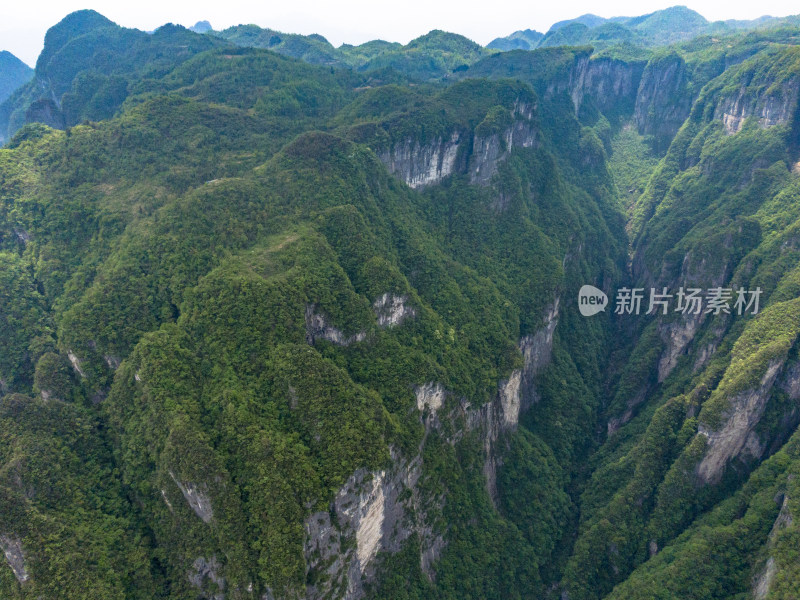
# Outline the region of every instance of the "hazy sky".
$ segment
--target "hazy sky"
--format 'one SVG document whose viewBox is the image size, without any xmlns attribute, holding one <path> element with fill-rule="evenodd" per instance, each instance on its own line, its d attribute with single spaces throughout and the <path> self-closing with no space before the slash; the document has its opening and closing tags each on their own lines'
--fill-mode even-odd
<svg viewBox="0 0 800 600">
<path fill-rule="evenodd" d="M 245 22 L 293 33 L 320 33 L 336 46 L 344 42 L 356 44 L 378 38 L 405 43 L 432 29 L 442 29 L 463 34 L 482 44 L 517 30 L 530 28 L 545 32 L 553 22 L 591 12 L 605 17 L 640 15 L 673 5 L 681 1 L 633 0 L 570 0 L 538 2 L 534 0 L 394 0 L 390 2 L 371 0 L 310 0 L 249 2 L 242 0 L 189 1 L 139 0 L 135 1 L 103 0 L 0 0 L 0 50 L 7 49 L 33 66 L 41 49 L 46 30 L 72 11 L 90 7 L 123 26 L 151 30 L 167 22 L 190 26 L 200 20 L 209 20 L 217 30 Z M 800 4 L 786 0 L 766 0 L 734 3 L 718 0 L 697 0 L 687 5 L 710 20 L 755 18 L 764 15 L 783 16 L 800 13 Z"/>
</svg>

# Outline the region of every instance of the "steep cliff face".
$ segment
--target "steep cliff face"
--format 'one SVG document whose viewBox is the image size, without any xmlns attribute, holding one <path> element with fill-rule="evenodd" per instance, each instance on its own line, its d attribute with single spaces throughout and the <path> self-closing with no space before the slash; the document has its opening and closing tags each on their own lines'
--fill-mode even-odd
<svg viewBox="0 0 800 600">
<path fill-rule="evenodd" d="M 409 299 L 407 295 L 398 295 L 387 293 L 383 294 L 372 304 L 380 327 L 393 327 L 401 325 L 407 319 L 413 319 L 416 314 L 415 309 L 409 305 Z"/>
<path fill-rule="evenodd" d="M 498 501 L 497 476 L 497 468 L 503 464 L 502 448 L 497 445 L 504 435 L 514 431 L 518 427 L 521 411 L 527 409 L 539 399 L 534 380 L 550 363 L 552 352 L 553 336 L 558 320 L 560 299 L 557 297 L 547 311 L 543 320 L 543 326 L 533 335 L 525 336 L 520 342 L 519 347 L 523 355 L 523 366 L 510 374 L 508 378 L 500 382 L 494 401 L 478 407 L 472 407 L 464 401 L 461 409 L 466 415 L 467 430 L 476 430 L 481 432 L 485 454 L 484 471 L 488 493 L 496 506 Z"/>
<path fill-rule="evenodd" d="M 205 600 L 225 600 L 226 580 L 218 574 L 222 566 L 214 555 L 211 558 L 199 557 L 193 562 L 190 570 L 187 574 L 187 579 L 192 586 L 197 589 L 199 597 Z"/>
<path fill-rule="evenodd" d="M 352 475 L 339 491 L 328 510 L 315 513 L 306 518 L 304 552 L 308 571 L 314 573 L 314 584 L 307 587 L 307 599 L 338 598 L 353 600 L 364 597 L 364 586 L 375 579 L 376 555 L 380 552 L 395 553 L 414 534 L 419 541 L 421 568 L 431 579 L 435 577 L 435 562 L 447 543 L 441 532 L 437 533 L 427 516 L 426 505 L 446 502 L 447 498 L 429 498 L 421 494 L 417 485 L 423 473 L 422 452 L 409 461 L 393 448 L 390 468 L 369 472 L 362 468 Z M 448 414 L 441 414 L 451 393 L 440 384 L 432 382 L 418 386 L 415 391 L 418 409 L 428 432 L 432 429 L 442 430 L 443 419 L 449 421 L 450 443 L 455 444 L 468 430 L 480 433 L 484 451 L 484 473 L 490 498 L 497 504 L 497 468 L 502 465 L 503 448 L 498 445 L 503 436 L 514 431 L 518 425 L 521 412 L 538 400 L 534 379 L 550 364 L 554 332 L 558 322 L 559 302 L 557 298 L 545 313 L 543 325 L 537 332 L 522 339 L 519 346 L 523 356 L 523 366 L 499 383 L 496 396 L 491 402 L 474 407 L 464 398 L 457 401 Z"/>
<path fill-rule="evenodd" d="M 641 61 L 629 62 L 605 57 L 591 58 L 585 54 L 579 54 L 566 73 L 548 84 L 546 98 L 559 93 L 568 93 L 578 114 L 585 99 L 589 99 L 602 112 L 613 111 L 623 113 L 631 111 L 637 93 L 645 63 Z"/>
<path fill-rule="evenodd" d="M 748 118 L 755 117 L 760 127 L 765 128 L 789 123 L 794 117 L 797 107 L 800 88 L 800 79 L 794 77 L 776 86 L 771 86 L 765 89 L 749 90 L 744 84 L 737 90 L 722 98 L 715 108 L 714 118 L 722 121 L 726 131 L 729 135 L 739 132 Z"/>
<path fill-rule="evenodd" d="M 57 129 L 62 129 L 66 126 L 64 116 L 60 108 L 56 102 L 49 98 L 43 98 L 32 103 L 28 108 L 25 114 L 25 121 L 29 123 L 38 122 Z"/>
<path fill-rule="evenodd" d="M 690 310 L 664 319 L 659 326 L 659 332 L 665 347 L 658 364 L 658 383 L 663 382 L 672 372 L 677 364 L 679 357 L 685 353 L 708 317 L 707 312 Z M 705 290 L 721 286 L 729 278 L 732 266 L 725 260 L 716 261 L 694 249 L 685 255 L 681 265 L 680 275 L 674 279 L 662 276 L 654 284 L 657 289 L 665 287 L 669 290 L 675 290 L 682 287 L 686 290 L 693 289 Z M 713 353 L 713 348 L 708 347 L 704 355 L 697 357 L 697 368 L 703 365 Z M 729 252 L 734 242 L 730 237 L 723 241 L 723 248 Z M 718 252 L 719 256 L 714 258 L 722 259 L 722 253 Z"/>
<path fill-rule="evenodd" d="M 182 494 L 187 503 L 198 517 L 206 524 L 210 523 L 213 519 L 213 510 L 206 484 L 197 484 L 190 482 L 181 482 L 171 470 L 168 474 Z M 165 493 L 161 493 L 165 501 L 171 509 L 171 505 Z"/>
<path fill-rule="evenodd" d="M 445 388 L 439 383 L 430 382 L 419 386 L 415 389 L 417 408 L 422 413 L 427 409 L 435 414 L 438 410 L 442 408 L 448 394 Z"/>
<path fill-rule="evenodd" d="M 612 110 L 622 112 L 629 110 L 637 93 L 645 66 L 643 62 L 628 62 L 607 58 L 601 58 L 589 61 L 584 79 L 583 88 L 583 96 L 591 96 L 597 107 L 604 112 Z"/>
<path fill-rule="evenodd" d="M 366 338 L 366 332 L 360 331 L 348 336 L 339 329 L 329 323 L 325 315 L 317 312 L 315 305 L 310 305 L 306 307 L 305 315 L 306 329 L 306 341 L 312 345 L 319 339 L 323 339 L 338 345 L 345 346 L 362 341 Z"/>
<path fill-rule="evenodd" d="M 442 537 L 435 535 L 427 519 L 424 503 L 417 488 L 417 483 L 422 473 L 422 463 L 420 455 L 410 461 L 403 458 L 396 450 L 392 450 L 392 464 L 391 468 L 370 472 L 362 468 L 354 473 L 337 493 L 328 510 L 314 513 L 307 518 L 304 525 L 305 532 L 304 553 L 308 572 L 313 574 L 313 583 L 306 586 L 306 598 L 313 600 L 332 598 L 354 600 L 365 596 L 365 584 L 374 580 L 376 572 L 376 558 L 379 552 L 396 553 L 413 534 L 419 539 L 422 565 L 426 573 L 444 545 Z"/>
<path fill-rule="evenodd" d="M 469 162 L 470 182 L 479 185 L 488 185 L 500 166 L 514 148 L 531 148 L 537 146 L 537 130 L 533 122 L 534 112 L 534 107 L 529 104 L 517 102 L 511 114 L 513 122 L 502 131 L 483 135 L 478 129 L 474 134 L 472 144 L 472 154 Z"/>
<path fill-rule="evenodd" d="M 774 555 L 776 543 L 779 537 L 784 530 L 793 526 L 795 522 L 794 516 L 790 507 L 790 496 L 784 493 L 780 511 L 774 522 L 769 534 L 766 546 L 768 557 L 762 568 L 754 579 L 752 589 L 752 595 L 755 600 L 764 600 L 768 598 L 776 576 L 779 570 L 778 564 Z"/>
<path fill-rule="evenodd" d="M 689 115 L 694 98 L 687 93 L 688 77 L 687 67 L 684 59 L 675 53 L 662 58 L 651 60 L 644 69 L 636 95 L 633 118 L 640 135 L 654 136 L 658 140 L 661 147 L 665 148 Z"/>
<path fill-rule="evenodd" d="M 379 153 L 380 158 L 390 171 L 408 184 L 411 188 L 418 188 L 428 185 L 437 183 L 456 172 L 456 168 L 460 144 L 463 136 L 460 131 L 453 131 L 448 137 L 444 138 L 439 137 L 427 143 L 421 143 L 417 140 L 409 138 Z"/>
<path fill-rule="evenodd" d="M 466 130 L 456 125 L 449 133 L 421 143 L 417 138 L 406 138 L 378 152 L 378 156 L 390 172 L 398 177 L 411 187 L 416 189 L 439 183 L 453 174 L 468 174 L 471 183 L 484 186 L 489 184 L 499 166 L 515 148 L 531 148 L 537 146 L 539 133 L 535 120 L 535 105 L 527 99 L 518 98 L 508 110 L 498 106 L 488 113 L 482 124 L 475 128 Z M 507 119 L 498 119 L 496 113 L 499 109 Z"/>
<path fill-rule="evenodd" d="M 754 431 L 763 414 L 773 386 L 783 366 L 782 361 L 773 361 L 769 365 L 757 388 L 743 392 L 730 399 L 730 406 L 723 426 L 712 431 L 701 424 L 698 430 L 698 434 L 707 438 L 707 450 L 697 469 L 698 477 L 705 483 L 715 483 L 719 481 L 726 465 L 745 451 L 755 458 L 761 457 L 763 449 Z"/>
<path fill-rule="evenodd" d="M 19 538 L 5 535 L 0 535 L 0 548 L 3 552 L 7 563 L 19 583 L 24 584 L 30 577 L 25 562 L 25 555 Z"/>
</svg>

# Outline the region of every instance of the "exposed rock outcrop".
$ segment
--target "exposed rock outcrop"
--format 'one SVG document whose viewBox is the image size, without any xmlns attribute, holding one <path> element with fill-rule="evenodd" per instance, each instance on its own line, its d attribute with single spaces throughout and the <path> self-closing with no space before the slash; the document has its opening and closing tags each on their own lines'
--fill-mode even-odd
<svg viewBox="0 0 800 600">
<path fill-rule="evenodd" d="M 421 461 L 420 457 L 408 462 L 392 449 L 393 465 L 392 469 L 372 472 L 362 469 L 353 474 L 339 491 L 328 510 L 312 514 L 305 522 L 306 538 L 304 547 L 307 569 L 318 573 L 314 583 L 307 586 L 307 599 L 319 599 L 334 596 L 348 600 L 363 598 L 365 584 L 373 579 L 375 574 L 375 558 L 379 552 L 396 553 L 410 536 L 416 533 L 422 544 L 420 550 L 423 569 L 430 570 L 430 565 L 438 556 L 445 542 L 425 523 L 425 513 L 416 486 L 421 473 Z"/>
<path fill-rule="evenodd" d="M 688 295 L 691 289 L 704 290 L 722 286 L 729 276 L 731 268 L 728 260 L 712 269 L 709 265 L 711 257 L 703 255 L 697 256 L 693 250 L 684 255 L 679 276 L 674 280 L 661 276 L 657 278 L 652 277 L 643 266 L 643 260 L 639 263 L 638 267 L 646 282 L 657 290 L 666 287 L 674 293 L 682 287 Z M 660 321 L 659 326 L 659 334 L 664 346 L 658 365 L 658 383 L 663 382 L 675 368 L 681 355 L 685 353 L 708 317 L 706 311 L 689 308 L 686 312 L 678 314 L 676 318 Z M 696 368 L 700 367 L 713 353 L 714 348 L 706 346 L 704 355 L 698 355 Z M 725 251 L 733 247 L 733 239 L 725 239 L 724 244 Z M 666 264 L 661 264 L 662 271 L 668 271 Z M 636 258 L 641 259 L 643 251 Z"/>
<path fill-rule="evenodd" d="M 443 406 L 447 396 L 447 391 L 441 384 L 430 382 L 416 387 L 415 391 L 417 407 L 421 412 L 427 409 L 435 413 Z"/>
<path fill-rule="evenodd" d="M 15 577 L 19 583 L 24 583 L 28 581 L 30 577 L 25 564 L 25 555 L 22 548 L 21 540 L 15 536 L 0 534 L 0 548 L 3 552 L 7 563 L 11 569 Z"/>
<path fill-rule="evenodd" d="M 556 297 L 554 301 L 545 314 L 543 327 L 532 335 L 523 337 L 520 343 L 520 349 L 523 355 L 523 362 L 524 366 L 521 372 L 521 410 L 525 410 L 538 401 L 539 397 L 534 385 L 534 377 L 541 373 L 550 363 L 552 358 L 553 337 L 558 321 L 560 298 Z"/>
<path fill-rule="evenodd" d="M 512 113 L 513 123 L 501 133 L 494 133 L 482 136 L 476 133 L 473 140 L 472 155 L 470 161 L 470 183 L 480 185 L 488 185 L 501 164 L 514 148 L 528 148 L 535 147 L 537 143 L 537 131 L 533 123 L 533 107 L 529 104 L 517 102 Z"/>
<path fill-rule="evenodd" d="M 305 315 L 306 331 L 306 341 L 312 345 L 319 339 L 324 339 L 338 345 L 346 346 L 366 339 L 366 332 L 358 332 L 350 336 L 346 336 L 342 331 L 328 323 L 324 315 L 317 313 L 315 305 L 310 305 L 306 307 Z"/>
<path fill-rule="evenodd" d="M 658 383 L 663 382 L 674 369 L 680 356 L 692 341 L 700 326 L 705 319 L 705 314 L 682 314 L 678 320 L 667 323 L 662 323 L 659 327 L 659 333 L 666 346 L 659 360 L 658 367 Z"/>
<path fill-rule="evenodd" d="M 408 305 L 408 295 L 397 295 L 388 293 L 384 293 L 372 304 L 380 327 L 393 327 L 402 324 L 404 320 L 416 317 L 416 312 L 414 308 Z"/>
<path fill-rule="evenodd" d="M 743 85 L 734 93 L 723 98 L 715 107 L 714 118 L 722 121 L 726 131 L 730 135 L 739 132 L 748 118 L 755 117 L 762 128 L 789 123 L 793 118 L 798 102 L 798 91 L 800 91 L 800 79 L 795 77 L 779 85 L 761 89 L 754 93 Z"/>
<path fill-rule="evenodd" d="M 520 341 L 520 349 L 523 355 L 523 367 L 512 372 L 508 379 L 501 381 L 495 399 L 491 402 L 472 409 L 466 401 L 462 409 L 466 412 L 468 429 L 482 431 L 485 454 L 484 472 L 490 497 L 497 505 L 498 495 L 496 484 L 496 470 L 502 463 L 501 453 L 496 446 L 501 436 L 516 429 L 521 411 L 529 407 L 539 399 L 533 380 L 549 365 L 552 353 L 553 335 L 557 325 L 560 300 L 557 296 L 553 303 L 546 312 L 542 328 L 532 335 L 526 336 Z"/>
<path fill-rule="evenodd" d="M 187 576 L 190 584 L 199 590 L 200 598 L 211 600 L 224 600 L 225 579 L 218 574 L 218 572 L 221 566 L 214 555 L 209 559 L 200 556 L 195 560 Z"/>
<path fill-rule="evenodd" d="M 437 138 L 427 143 L 421 143 L 410 138 L 387 149 L 379 154 L 381 160 L 391 172 L 400 178 L 413 188 L 418 188 L 439 182 L 455 172 L 460 142 L 462 141 L 462 132 L 454 131 L 446 138 Z"/>
<path fill-rule="evenodd" d="M 50 127 L 63 130 L 66 126 L 64 115 L 61 109 L 55 100 L 48 98 L 41 98 L 30 105 L 25 114 L 25 123 L 42 123 Z"/>
<path fill-rule="evenodd" d="M 770 555 L 763 568 L 754 580 L 752 588 L 752 593 L 754 600 L 765 600 L 768 596 L 773 581 L 778 571 L 778 566 L 774 557 Z M 789 497 L 784 495 L 780 511 L 775 521 L 768 537 L 767 547 L 770 552 L 774 547 L 776 538 L 779 532 L 789 526 L 793 524 L 793 518 L 789 506 Z"/>
<path fill-rule="evenodd" d="M 534 121 L 534 107 L 529 103 L 518 100 L 511 111 L 512 121 L 504 130 L 482 135 L 478 133 L 457 129 L 444 136 L 424 143 L 408 138 L 377 153 L 389 171 L 401 179 L 412 188 L 419 188 L 440 182 L 450 175 L 468 173 L 472 184 L 488 185 L 501 162 L 506 159 L 513 148 L 533 148 L 538 144 L 537 131 Z"/>
<path fill-rule="evenodd" d="M 715 483 L 719 481 L 726 465 L 733 459 L 739 456 L 747 449 L 758 458 L 762 450 L 761 444 L 755 435 L 754 430 L 764 412 L 770 393 L 783 365 L 782 361 L 772 360 L 761 379 L 759 387 L 739 393 L 730 399 L 729 408 L 726 412 L 724 425 L 713 432 L 701 424 L 697 432 L 707 437 L 707 448 L 704 456 L 697 468 L 697 476 L 705 483 Z"/>
<path fill-rule="evenodd" d="M 650 61 L 645 68 L 637 91 L 633 117 L 640 135 L 652 136 L 659 141 L 659 145 L 665 148 L 689 115 L 694 98 L 687 90 L 689 78 L 685 60 L 677 54 L 670 55 Z"/>
<path fill-rule="evenodd" d="M 104 360 L 110 369 L 116 370 L 120 367 L 121 361 L 119 357 L 111 355 L 103 355 Z"/>
<path fill-rule="evenodd" d="M 752 592 L 754 600 L 766 600 L 772 582 L 777 571 L 776 563 L 774 558 L 770 557 L 765 564 L 764 568 L 754 583 Z"/>
<path fill-rule="evenodd" d="M 546 90 L 546 95 L 551 97 L 559 93 L 568 93 L 578 114 L 584 101 L 588 96 L 600 111 L 632 109 L 644 68 L 644 62 L 630 62 L 609 58 L 590 58 L 589 53 L 579 53 L 565 75 L 550 82 Z"/>
<path fill-rule="evenodd" d="M 793 362 L 787 365 L 785 369 L 779 385 L 780 389 L 784 391 L 791 400 L 800 400 L 800 362 Z"/>
<path fill-rule="evenodd" d="M 189 482 L 181 482 L 171 470 L 169 475 L 181 492 L 189 505 L 198 517 L 206 523 L 210 523 L 213 518 L 213 511 L 211 501 L 207 491 L 205 484 L 196 484 Z"/>
<path fill-rule="evenodd" d="M 21 244 L 26 245 L 30 242 L 32 238 L 29 232 L 23 229 L 19 228 L 14 228 L 13 230 L 18 240 Z"/>
<path fill-rule="evenodd" d="M 68 352 L 68 357 L 74 369 L 82 378 L 86 378 L 86 375 L 82 368 L 80 359 L 76 355 L 76 354 L 71 351 Z"/>
</svg>

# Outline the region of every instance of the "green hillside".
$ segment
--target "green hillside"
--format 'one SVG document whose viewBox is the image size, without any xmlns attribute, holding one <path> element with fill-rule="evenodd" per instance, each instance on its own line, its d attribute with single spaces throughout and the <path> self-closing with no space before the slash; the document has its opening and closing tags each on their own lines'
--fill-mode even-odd
<svg viewBox="0 0 800 600">
<path fill-rule="evenodd" d="M 590 45 L 599 50 L 623 44 L 627 44 L 642 48 L 651 48 L 688 41 L 703 35 L 729 35 L 737 32 L 770 29 L 786 25 L 797 26 L 797 17 L 778 18 L 767 16 L 751 20 L 731 20 L 710 22 L 697 12 L 684 6 L 675 6 L 641 16 L 604 18 L 593 14 L 588 14 L 553 24 L 545 34 L 529 35 L 530 30 L 516 32 L 508 36 L 494 39 L 487 47 L 504 51 L 519 49 L 532 50 L 537 48 L 569 45 Z"/>
<path fill-rule="evenodd" d="M 73 12 L 49 31 L 32 79 L 0 105 L 0 128 L 9 138 L 0 151 L 0 593 L 1 599 L 349 599 L 791 599 L 800 595 L 800 563 L 797 556 L 800 394 L 800 29 L 789 20 L 719 25 L 679 6 L 640 17 L 606 19 L 589 15 L 557 24 L 541 39 L 528 29 L 484 48 L 462 36 L 435 30 L 405 45 L 381 41 L 335 47 L 322 37 L 287 34 L 250 25 L 199 33 L 168 24 L 150 34 L 120 27 L 94 11 Z M 605 310 L 585 317 L 577 296 L 586 284 L 609 296 Z M 641 290 L 641 311 L 619 310 L 619 292 Z M 704 302 L 698 312 L 679 305 L 693 289 Z M 667 298 L 663 313 L 653 294 Z"/>
<path fill-rule="evenodd" d="M 214 36 L 244 47 L 263 48 L 314 64 L 351 68 L 358 71 L 384 77 L 393 73 L 395 77 L 408 78 L 419 81 L 431 81 L 446 77 L 455 69 L 464 68 L 488 54 L 487 50 L 463 36 L 438 30 L 432 31 L 404 45 L 377 40 L 356 46 L 345 44 L 335 49 L 324 37 L 317 35 L 306 36 L 282 33 L 252 25 L 241 25 L 219 32 L 210 32 Z"/>
<path fill-rule="evenodd" d="M 33 75 L 33 70 L 8 51 L 2 51 L 0 54 L 0 104 L 4 101 L 19 87 L 28 82 Z"/>
</svg>

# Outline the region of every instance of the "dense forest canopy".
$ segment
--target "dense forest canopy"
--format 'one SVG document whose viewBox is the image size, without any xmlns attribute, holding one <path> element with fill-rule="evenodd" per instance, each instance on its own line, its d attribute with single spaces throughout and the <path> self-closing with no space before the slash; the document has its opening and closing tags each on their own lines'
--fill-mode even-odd
<svg viewBox="0 0 800 600">
<path fill-rule="evenodd" d="M 689 9 L 678 7 L 638 17 L 611 19 L 585 15 L 542 34 L 526 29 L 482 47 L 461 35 L 435 30 L 404 45 L 383 41 L 335 47 L 320 35 L 301 36 L 245 24 L 221 31 L 166 25 L 151 33 L 121 27 L 94 11 L 75 12 L 49 30 L 35 70 L 0 82 L 0 184 L 0 597 L 14 599 L 449 599 L 796 598 L 800 593 L 798 538 L 800 454 L 800 26 L 794 17 L 710 23 Z M 721 291 L 759 290 L 758 310 L 614 311 L 620 289 L 673 295 L 684 289 Z M 609 297 L 610 307 L 587 318 L 579 311 L 578 292 L 587 284 Z"/>
</svg>

